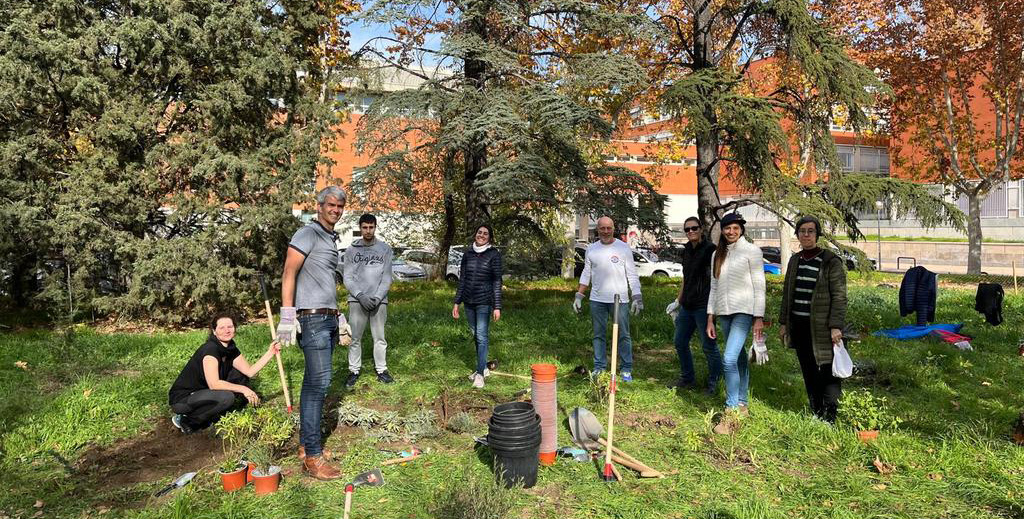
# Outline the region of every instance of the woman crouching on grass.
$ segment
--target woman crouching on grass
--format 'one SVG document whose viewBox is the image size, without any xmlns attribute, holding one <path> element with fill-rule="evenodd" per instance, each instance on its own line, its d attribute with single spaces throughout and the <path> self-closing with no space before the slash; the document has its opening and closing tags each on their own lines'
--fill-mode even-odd
<svg viewBox="0 0 1024 519">
<path fill-rule="evenodd" d="M 211 322 L 208 339 L 189 359 L 169 391 L 169 402 L 174 415 L 171 422 L 186 434 L 208 427 L 225 413 L 236 408 L 242 408 L 248 403 L 256 406 L 259 402 L 259 396 L 250 388 L 250 378 L 256 375 L 281 348 L 278 342 L 272 342 L 261 358 L 251 366 L 235 345 L 234 339 L 236 328 L 234 317 L 226 313 L 216 314 Z M 239 400 L 236 406 L 236 393 L 246 400 Z"/>
</svg>

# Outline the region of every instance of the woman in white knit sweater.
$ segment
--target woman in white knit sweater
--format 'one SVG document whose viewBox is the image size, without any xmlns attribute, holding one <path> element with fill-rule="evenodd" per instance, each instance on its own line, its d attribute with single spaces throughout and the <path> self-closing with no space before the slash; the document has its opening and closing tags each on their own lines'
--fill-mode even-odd
<svg viewBox="0 0 1024 519">
<path fill-rule="evenodd" d="M 725 215 L 721 222 L 721 235 L 712 260 L 712 273 L 710 293 L 707 309 L 708 314 L 707 335 L 716 339 L 715 316 L 719 318 L 725 344 L 723 359 L 723 367 L 726 390 L 726 412 L 721 422 L 715 427 L 714 432 L 724 435 L 733 432 L 738 425 L 740 416 L 748 415 L 749 369 L 744 346 L 751 329 L 756 339 L 761 339 L 763 332 L 763 317 L 765 310 L 765 279 L 762 253 L 760 248 L 743 238 L 745 221 L 738 213 Z"/>
</svg>

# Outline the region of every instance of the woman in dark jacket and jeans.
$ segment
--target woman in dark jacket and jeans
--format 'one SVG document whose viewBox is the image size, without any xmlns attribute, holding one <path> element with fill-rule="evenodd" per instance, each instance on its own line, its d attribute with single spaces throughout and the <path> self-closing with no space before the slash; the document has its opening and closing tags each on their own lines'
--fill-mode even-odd
<svg viewBox="0 0 1024 519">
<path fill-rule="evenodd" d="M 798 220 L 795 228 L 802 249 L 790 258 L 785 277 L 779 321 L 782 340 L 796 350 L 805 383 L 811 409 L 815 416 L 830 423 L 835 423 L 841 391 L 841 379 L 832 376 L 833 345 L 841 340 L 847 306 L 846 268 L 842 259 L 831 252 L 816 246 L 821 233 L 821 224 L 815 217 L 805 216 Z"/>
<path fill-rule="evenodd" d="M 502 275 L 502 260 L 500 252 L 493 246 L 493 232 L 489 225 L 480 225 L 476 230 L 473 242 L 464 254 L 461 262 L 459 279 L 452 312 L 453 318 L 459 319 L 459 303 L 464 304 L 468 324 L 475 341 L 477 353 L 476 371 L 471 375 L 474 388 L 484 388 L 489 341 L 489 320 L 493 314 L 493 321 L 499 321 L 501 314 Z"/>
</svg>

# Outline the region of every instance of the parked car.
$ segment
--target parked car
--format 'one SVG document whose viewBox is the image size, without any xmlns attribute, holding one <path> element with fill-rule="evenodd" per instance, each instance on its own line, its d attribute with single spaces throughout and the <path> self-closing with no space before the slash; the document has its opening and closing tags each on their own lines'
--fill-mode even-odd
<svg viewBox="0 0 1024 519">
<path fill-rule="evenodd" d="M 634 261 L 639 276 L 671 277 L 676 278 L 682 277 L 682 266 L 678 263 L 667 261 L 652 261 L 647 257 L 634 249 L 633 254 Z M 581 275 L 584 267 L 586 247 L 577 246 L 575 249 L 576 254 L 574 271 L 577 278 Z"/>
<path fill-rule="evenodd" d="M 781 264 L 783 260 L 781 251 L 780 247 L 774 246 L 761 246 L 760 248 L 763 256 L 766 261 L 770 263 Z M 786 259 L 788 260 L 788 256 Z"/>
<path fill-rule="evenodd" d="M 765 274 L 769 274 L 780 275 L 782 272 L 781 263 L 771 262 L 764 258 L 764 265 L 763 269 Z"/>
<path fill-rule="evenodd" d="M 403 252 L 399 257 L 403 261 L 408 264 L 422 269 L 427 277 L 433 277 L 433 274 L 437 268 L 438 260 L 438 255 L 433 252 L 421 249 L 410 249 Z"/>
<path fill-rule="evenodd" d="M 394 258 L 392 262 L 393 281 L 399 282 L 412 281 L 421 281 L 426 279 L 426 274 L 422 268 L 411 265 L 399 258 Z"/>
<path fill-rule="evenodd" d="M 833 245 L 829 245 L 829 249 L 834 253 L 841 257 L 844 261 L 848 270 L 859 270 L 859 261 L 857 255 L 851 252 L 839 249 Z M 877 270 L 877 262 L 875 259 L 867 258 L 868 264 L 868 270 Z"/>
</svg>

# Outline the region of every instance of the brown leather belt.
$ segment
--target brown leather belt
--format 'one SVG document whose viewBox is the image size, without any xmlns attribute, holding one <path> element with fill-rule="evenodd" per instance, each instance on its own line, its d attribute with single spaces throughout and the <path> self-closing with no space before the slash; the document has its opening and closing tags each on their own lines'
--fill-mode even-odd
<svg viewBox="0 0 1024 519">
<path fill-rule="evenodd" d="M 327 315 L 336 316 L 340 313 L 337 309 L 329 308 L 319 308 L 317 309 L 302 309 L 297 311 L 297 315 L 316 315 L 320 314 Z"/>
</svg>

